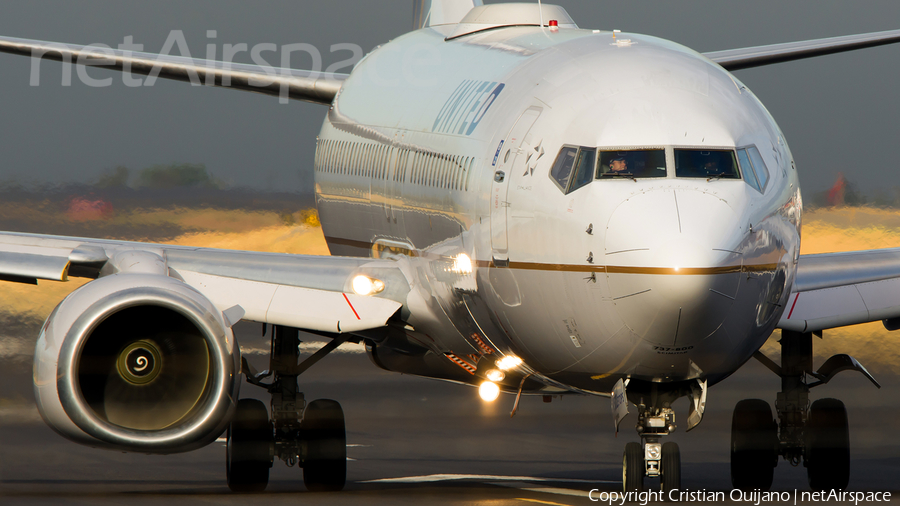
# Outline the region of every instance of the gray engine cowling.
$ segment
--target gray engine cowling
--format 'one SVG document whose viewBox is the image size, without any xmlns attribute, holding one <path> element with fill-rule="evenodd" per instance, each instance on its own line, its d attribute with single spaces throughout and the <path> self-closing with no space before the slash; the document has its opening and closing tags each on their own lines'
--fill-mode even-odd
<svg viewBox="0 0 900 506">
<path fill-rule="evenodd" d="M 41 414 L 48 425 L 65 437 L 86 445 L 146 453 L 173 453 L 193 450 L 215 441 L 230 420 L 238 397 L 239 383 L 239 350 L 230 327 L 220 311 L 203 295 L 183 282 L 166 276 L 153 274 L 124 273 L 107 276 L 91 282 L 73 292 L 56 307 L 43 326 L 36 346 L 34 368 L 35 397 Z"/>
</svg>

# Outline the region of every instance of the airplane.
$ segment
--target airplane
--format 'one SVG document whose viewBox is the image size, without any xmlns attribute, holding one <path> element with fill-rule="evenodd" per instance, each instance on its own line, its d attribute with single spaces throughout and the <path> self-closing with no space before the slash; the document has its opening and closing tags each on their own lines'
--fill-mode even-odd
<svg viewBox="0 0 900 506">
<path fill-rule="evenodd" d="M 121 451 L 167 454 L 202 448 L 227 430 L 227 483 L 236 492 L 264 490 L 275 459 L 302 466 L 309 490 L 340 490 L 346 480 L 346 444 L 342 407 L 334 400 L 305 401 L 297 377 L 345 341 L 363 342 L 372 361 L 383 369 L 475 386 L 487 401 L 504 392 L 521 395 L 591 395 L 609 397 L 617 428 L 631 407 L 641 443 L 627 443 L 623 455 L 623 489 L 642 490 L 646 478 L 659 478 L 663 492 L 681 487 L 680 448 L 663 438 L 676 430 L 674 400 L 689 398 L 688 431 L 703 419 L 708 389 L 754 358 L 783 378 L 774 413 L 768 400 L 748 399 L 736 404 L 732 426 L 731 469 L 733 487 L 769 489 L 778 459 L 806 465 L 812 489 L 843 489 L 849 481 L 849 431 L 844 404 L 832 398 L 809 402 L 809 390 L 850 369 L 878 383 L 855 358 L 841 353 L 812 369 L 812 337 L 827 329 L 875 320 L 900 329 L 900 250 L 884 250 L 805 256 L 799 254 L 802 202 L 796 165 L 782 133 L 764 106 L 732 71 L 900 42 L 900 30 L 700 54 L 670 41 L 640 34 L 580 29 L 562 7 L 542 3 L 485 4 L 478 0 L 416 0 L 413 12 L 415 30 L 373 50 L 346 75 L 111 50 L 2 37 L 0 51 L 312 102 L 327 107 L 314 162 L 316 203 L 331 256 L 284 255 L 18 233 L 0 233 L 0 278 L 23 283 L 79 277 L 94 279 L 62 300 L 42 327 L 35 354 L 35 396 L 43 419 L 58 433 L 78 443 Z M 270 370 L 258 372 L 243 359 L 231 328 L 240 319 L 271 327 Z M 431 79 L 407 79 L 410 53 L 435 50 L 442 58 Z M 301 361 L 297 347 L 301 330 L 331 339 L 321 350 Z M 775 329 L 782 329 L 780 365 L 758 351 Z M 271 404 L 239 397 L 243 380 L 270 392 Z"/>
</svg>

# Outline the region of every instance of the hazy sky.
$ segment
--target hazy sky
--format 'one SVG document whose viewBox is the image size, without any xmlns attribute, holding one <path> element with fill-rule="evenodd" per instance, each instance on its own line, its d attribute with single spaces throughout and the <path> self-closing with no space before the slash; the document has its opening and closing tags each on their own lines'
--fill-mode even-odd
<svg viewBox="0 0 900 506">
<path fill-rule="evenodd" d="M 49 182 L 88 181 L 121 164 L 135 170 L 163 163 L 204 163 L 215 176 L 231 185 L 244 185 L 263 190 L 310 191 L 314 143 L 326 108 L 296 101 L 284 106 L 273 97 L 160 80 L 154 87 L 128 88 L 118 73 L 91 69 L 92 78 L 114 77 L 112 87 L 91 88 L 74 79 L 72 87 L 61 87 L 61 64 L 43 62 L 40 87 L 29 86 L 30 59 L 0 53 L 0 181 Z M 193 56 L 203 56 L 207 44 L 310 43 L 325 56 L 325 65 L 345 59 L 349 52 L 329 53 L 332 44 L 356 43 L 366 51 L 411 29 L 411 0 L 268 0 L 249 2 L 241 0 L 3 0 L 0 35 L 84 44 L 101 42 L 115 47 L 128 35 L 150 52 L 159 51 L 171 30 L 183 30 Z M 900 44 L 737 72 L 738 77 L 756 93 L 778 121 L 792 149 L 806 195 L 828 188 L 840 171 L 867 192 L 900 185 L 900 165 L 897 160 L 900 106 L 896 91 L 900 78 Z M 582 28 L 612 29 L 651 34 L 707 51 L 900 28 L 900 2 L 889 0 L 860 2 L 815 0 L 731 2 L 716 1 L 640 1 L 558 0 Z M 297 58 L 293 66 L 306 68 L 310 61 Z M 216 30 L 216 40 L 207 39 L 207 30 Z"/>
</svg>

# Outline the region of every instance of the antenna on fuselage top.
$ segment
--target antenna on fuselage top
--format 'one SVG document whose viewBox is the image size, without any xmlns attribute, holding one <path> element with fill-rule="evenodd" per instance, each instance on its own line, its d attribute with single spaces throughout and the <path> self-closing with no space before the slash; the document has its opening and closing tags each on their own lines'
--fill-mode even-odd
<svg viewBox="0 0 900 506">
<path fill-rule="evenodd" d="M 542 7 L 541 0 L 538 0 L 539 9 L 540 23 L 541 28 L 543 28 L 543 22 Z"/>
</svg>

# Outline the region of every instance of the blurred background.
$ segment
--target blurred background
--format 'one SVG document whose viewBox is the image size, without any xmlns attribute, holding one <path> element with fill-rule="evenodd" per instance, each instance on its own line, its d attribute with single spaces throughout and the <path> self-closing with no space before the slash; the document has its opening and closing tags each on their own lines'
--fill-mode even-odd
<svg viewBox="0 0 900 506">
<path fill-rule="evenodd" d="M 32 61 L 0 53 L 0 230 L 109 238 L 288 253 L 328 254 L 314 208 L 312 174 L 315 140 L 325 109 L 298 101 L 283 106 L 273 97 L 159 81 L 152 87 L 129 88 L 115 72 L 110 87 L 62 86 L 61 64 L 42 62 L 40 86 L 29 86 Z M 345 404 L 351 449 L 350 479 L 358 481 L 421 472 L 521 474 L 619 480 L 622 446 L 636 437 L 629 428 L 614 439 L 607 400 L 594 398 L 526 399 L 515 419 L 508 419 L 511 398 L 483 406 L 472 389 L 379 371 L 355 345 L 345 345 L 303 377 L 309 398 L 333 397 Z M 737 72 L 738 77 L 759 96 L 782 127 L 800 171 L 805 203 L 802 254 L 900 246 L 900 170 L 895 152 L 900 106 L 892 90 L 900 79 L 900 46 L 891 46 Z M 1 35 L 85 44 L 99 42 L 114 46 L 130 36 L 148 52 L 160 51 L 171 30 L 182 30 L 194 56 L 204 56 L 207 44 L 310 43 L 320 50 L 324 68 L 353 56 L 350 51 L 330 51 L 333 44 L 352 43 L 366 51 L 410 29 L 410 0 L 257 1 L 213 0 L 122 2 L 115 0 L 4 0 Z M 67 443 L 44 426 L 33 404 L 30 371 L 34 345 L 41 323 L 64 296 L 83 282 L 77 279 L 66 283 L 0 284 L 0 493 L 29 497 L 45 485 L 61 495 L 88 490 L 224 490 L 224 450 L 220 444 L 186 455 L 161 458 L 103 452 Z M 894 1 L 844 2 L 829 1 L 681 2 L 559 0 L 581 27 L 650 33 L 705 51 L 900 28 L 900 4 Z M 885 386 L 878 391 L 860 376 L 843 375 L 812 394 L 840 398 L 849 405 L 854 466 L 850 485 L 861 490 L 893 488 L 900 463 L 896 398 L 900 387 L 899 337 L 875 323 L 828 331 L 815 344 L 817 366 L 833 353 L 851 353 Z M 683 447 L 686 485 L 730 489 L 727 461 L 731 410 L 739 398 L 759 397 L 773 402 L 780 380 L 754 361 L 710 392 L 708 416 L 696 431 L 673 436 Z M 238 326 L 240 342 L 261 369 L 267 345 L 256 324 Z M 275 466 L 273 486 L 276 490 L 301 490 L 298 471 Z M 776 488 L 805 488 L 804 469 L 781 470 L 776 473 Z M 762 350 L 777 360 L 777 332 Z M 307 69 L 313 62 L 298 57 L 292 66 Z M 91 69 L 91 77 L 107 77 L 102 70 Z M 245 395 L 258 395 L 247 385 Z"/>
</svg>

